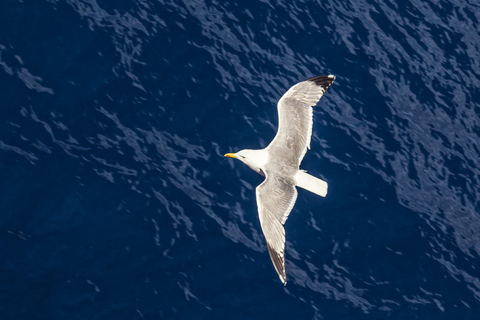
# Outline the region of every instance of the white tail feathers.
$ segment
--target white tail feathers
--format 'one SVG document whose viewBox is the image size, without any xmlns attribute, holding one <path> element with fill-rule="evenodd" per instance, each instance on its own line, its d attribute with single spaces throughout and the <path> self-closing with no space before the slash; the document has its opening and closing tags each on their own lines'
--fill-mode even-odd
<svg viewBox="0 0 480 320">
<path fill-rule="evenodd" d="M 302 170 L 299 170 L 294 177 L 297 183 L 297 186 L 307 190 L 320 196 L 325 197 L 327 193 L 328 188 L 328 184 L 324 181 L 309 174 Z"/>
</svg>

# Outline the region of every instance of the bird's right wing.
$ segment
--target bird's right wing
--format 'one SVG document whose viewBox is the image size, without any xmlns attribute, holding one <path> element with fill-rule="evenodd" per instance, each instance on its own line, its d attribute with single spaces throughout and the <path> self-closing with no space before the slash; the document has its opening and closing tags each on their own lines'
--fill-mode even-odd
<svg viewBox="0 0 480 320">
<path fill-rule="evenodd" d="M 286 276 L 284 263 L 285 241 L 285 230 L 283 226 L 287 218 L 293 207 L 297 197 L 297 191 L 292 180 L 267 171 L 265 174 L 266 178 L 263 183 L 256 188 L 256 192 L 257 204 L 261 226 L 265 237 L 269 253 L 275 268 L 282 282 L 286 285 Z"/>
<path fill-rule="evenodd" d="M 278 131 L 275 137 L 268 147 L 275 146 L 286 147 L 294 152 L 295 159 L 300 163 L 309 147 L 312 133 L 313 119 L 313 112 L 312 107 L 316 105 L 325 92 L 336 78 L 332 75 L 324 75 L 311 78 L 295 85 L 286 92 L 279 101 L 277 105 L 279 121 Z"/>
</svg>

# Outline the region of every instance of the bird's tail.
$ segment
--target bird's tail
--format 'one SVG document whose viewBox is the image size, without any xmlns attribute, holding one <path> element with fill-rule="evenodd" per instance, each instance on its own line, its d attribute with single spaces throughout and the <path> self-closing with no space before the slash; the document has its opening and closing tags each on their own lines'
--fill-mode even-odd
<svg viewBox="0 0 480 320">
<path fill-rule="evenodd" d="M 328 184 L 324 181 L 309 174 L 302 170 L 299 170 L 294 177 L 297 183 L 297 186 L 307 190 L 320 196 L 325 197 L 327 193 L 328 188 Z"/>
</svg>

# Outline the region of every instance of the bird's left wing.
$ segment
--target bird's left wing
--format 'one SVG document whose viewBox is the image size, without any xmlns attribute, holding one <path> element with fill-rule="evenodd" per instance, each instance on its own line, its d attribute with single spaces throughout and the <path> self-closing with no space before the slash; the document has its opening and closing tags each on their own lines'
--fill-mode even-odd
<svg viewBox="0 0 480 320">
<path fill-rule="evenodd" d="M 275 268 L 282 282 L 286 285 L 286 276 L 284 263 L 285 241 L 285 230 L 283 226 L 287 218 L 293 207 L 297 197 L 297 192 L 292 179 L 285 178 L 273 173 L 265 171 L 266 180 L 256 188 L 256 192 L 257 204 L 261 226 L 266 240 L 268 250 Z"/>
</svg>

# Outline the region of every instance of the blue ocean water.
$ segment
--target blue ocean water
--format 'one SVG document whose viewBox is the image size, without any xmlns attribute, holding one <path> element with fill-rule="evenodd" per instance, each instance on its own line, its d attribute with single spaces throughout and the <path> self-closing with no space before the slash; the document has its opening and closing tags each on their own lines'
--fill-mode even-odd
<svg viewBox="0 0 480 320">
<path fill-rule="evenodd" d="M 474 1 L 373 1 L 369 0 L 309 1 L 123 0 L 3 1 L 0 7 L 0 242 L 0 319 L 478 319 L 480 310 L 480 103 L 480 4 Z M 329 182 L 329 193 L 325 199 L 302 190 L 285 226 L 287 286 L 282 285 L 271 263 L 257 216 L 255 188 L 264 179 L 239 162 L 222 157 L 226 152 L 265 147 L 275 135 L 277 123 L 276 102 L 289 87 L 309 77 L 333 73 L 337 78 L 315 109 L 311 148 L 300 167 Z"/>
</svg>

